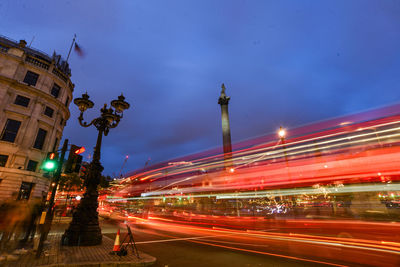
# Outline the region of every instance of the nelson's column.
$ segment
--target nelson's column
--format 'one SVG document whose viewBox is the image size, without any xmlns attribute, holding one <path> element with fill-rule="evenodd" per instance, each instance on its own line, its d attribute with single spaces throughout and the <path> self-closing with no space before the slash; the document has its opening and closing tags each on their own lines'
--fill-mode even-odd
<svg viewBox="0 0 400 267">
<path fill-rule="evenodd" d="M 228 106 L 230 98 L 229 96 L 226 96 L 225 91 L 226 89 L 224 84 L 222 84 L 221 87 L 222 89 L 221 94 L 218 100 L 218 103 L 221 107 L 221 118 L 222 122 L 223 140 L 223 148 L 224 154 L 225 168 L 229 168 L 231 165 L 232 150 L 231 139 L 229 120 Z"/>
</svg>

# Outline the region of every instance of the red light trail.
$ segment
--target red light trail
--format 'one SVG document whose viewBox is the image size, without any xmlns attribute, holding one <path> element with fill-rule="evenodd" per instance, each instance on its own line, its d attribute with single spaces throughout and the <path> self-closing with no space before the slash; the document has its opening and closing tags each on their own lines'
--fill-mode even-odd
<svg viewBox="0 0 400 267">
<path fill-rule="evenodd" d="M 325 122 L 285 132 L 284 143 L 279 139 L 284 137 L 257 138 L 235 146 L 230 159 L 231 167 L 225 170 L 225 155 L 202 153 L 148 167 L 124 179 L 112 189 L 110 193 L 101 197 L 99 212 L 112 217 L 164 228 L 170 224 L 174 230 L 191 225 L 193 231 L 208 231 L 200 238 L 185 237 L 187 241 L 249 252 L 328 264 L 332 261 L 340 266 L 341 262 L 382 265 L 390 263 L 396 265 L 400 255 L 400 168 L 400 117 L 393 108 L 385 108 L 376 112 L 370 112 L 330 121 L 333 125 Z M 202 238 L 212 235 L 209 231 L 229 232 L 238 236 L 226 236 L 224 240 Z M 262 251 L 254 250 L 257 244 L 261 246 L 265 239 L 272 243 Z M 366 118 L 372 114 L 380 114 L 379 118 Z M 320 255 L 311 261 L 315 249 Z M 336 249 L 340 249 L 341 253 L 332 253 Z"/>
</svg>

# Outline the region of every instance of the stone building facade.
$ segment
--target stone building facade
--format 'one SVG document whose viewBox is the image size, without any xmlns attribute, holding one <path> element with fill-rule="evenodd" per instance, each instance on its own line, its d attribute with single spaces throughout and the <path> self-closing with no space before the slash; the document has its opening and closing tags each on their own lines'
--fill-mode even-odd
<svg viewBox="0 0 400 267">
<path fill-rule="evenodd" d="M 44 53 L 26 46 L 26 42 L 22 40 L 18 42 L 0 36 L 0 200 L 11 197 L 15 191 L 18 199 L 28 199 L 32 197 L 40 197 L 49 190 L 50 179 L 46 178 L 41 167 L 43 161 L 46 157 L 47 153 L 58 148 L 66 121 L 71 116 L 68 107 L 72 99 L 72 94 L 74 86 L 70 79 L 71 74 L 67 62 L 63 61 L 60 56 L 54 53 L 52 57 Z"/>
</svg>

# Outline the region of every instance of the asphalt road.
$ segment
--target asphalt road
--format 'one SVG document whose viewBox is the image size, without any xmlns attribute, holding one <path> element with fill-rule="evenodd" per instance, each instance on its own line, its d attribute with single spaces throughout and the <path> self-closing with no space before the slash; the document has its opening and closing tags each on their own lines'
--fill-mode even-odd
<svg viewBox="0 0 400 267">
<path fill-rule="evenodd" d="M 239 230 L 198 225 L 190 222 L 183 223 L 163 218 L 142 219 L 133 217 L 124 222 L 122 218 L 118 221 L 101 219 L 100 224 L 103 234 L 114 240 L 119 228 L 121 232 L 121 242 L 127 234 L 126 225 L 131 227 L 138 249 L 157 258 L 156 266 L 160 267 L 199 266 L 227 266 L 232 267 L 249 266 L 400 266 L 400 243 L 394 242 L 379 242 L 350 238 L 334 238 L 302 233 L 287 233 L 281 232 L 277 229 L 271 229 L 263 231 L 247 230 Z M 56 221 L 52 228 L 51 232 L 62 232 L 68 226 L 68 222 L 61 223 Z"/>
<path fill-rule="evenodd" d="M 183 229 L 171 225 L 147 224 L 134 224 L 130 223 L 138 249 L 157 258 L 156 266 L 163 267 L 172 267 L 185 266 L 189 267 L 220 266 L 238 267 L 263 266 L 326 266 L 325 264 L 297 259 L 282 257 L 286 255 L 277 254 L 274 256 L 261 253 L 268 253 L 268 244 L 251 241 L 246 238 L 235 236 L 232 239 L 232 233 L 212 233 L 199 231 L 195 229 Z M 121 229 L 121 242 L 127 232 L 123 223 L 108 221 L 103 221 L 102 224 L 103 233 L 107 236 L 114 239 L 118 228 Z"/>
</svg>

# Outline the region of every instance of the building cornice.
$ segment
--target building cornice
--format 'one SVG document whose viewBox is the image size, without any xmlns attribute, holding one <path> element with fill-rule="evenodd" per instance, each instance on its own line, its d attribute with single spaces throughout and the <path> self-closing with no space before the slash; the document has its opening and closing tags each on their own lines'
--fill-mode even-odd
<svg viewBox="0 0 400 267">
<path fill-rule="evenodd" d="M 31 118 L 30 114 L 26 114 L 15 110 L 10 110 L 12 109 L 5 108 L 4 111 L 4 113 L 13 114 L 17 114 L 15 115 L 20 116 L 24 118 L 25 119 L 29 118 L 30 116 Z"/>
</svg>

